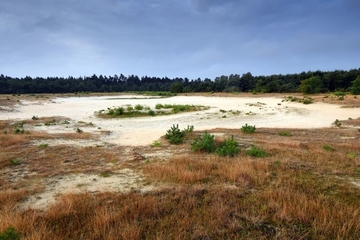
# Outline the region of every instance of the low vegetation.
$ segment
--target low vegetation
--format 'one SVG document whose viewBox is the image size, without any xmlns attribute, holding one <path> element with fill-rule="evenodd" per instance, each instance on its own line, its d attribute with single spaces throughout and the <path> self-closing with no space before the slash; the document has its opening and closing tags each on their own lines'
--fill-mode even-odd
<svg viewBox="0 0 360 240">
<path fill-rule="evenodd" d="M 175 114 L 183 112 L 200 111 L 208 109 L 209 107 L 202 106 L 198 105 L 191 105 L 185 104 L 187 105 L 175 104 L 156 104 L 155 109 L 151 109 L 149 106 L 145 106 L 138 104 L 137 105 L 124 107 L 109 108 L 106 110 L 101 110 L 95 113 L 97 116 L 105 118 L 114 117 L 126 118 L 133 117 L 139 117 L 165 115 Z"/>
<path fill-rule="evenodd" d="M 245 125 L 241 127 L 241 131 L 244 133 L 249 134 L 254 133 L 256 129 L 255 125 L 249 125 L 246 123 Z"/>
</svg>

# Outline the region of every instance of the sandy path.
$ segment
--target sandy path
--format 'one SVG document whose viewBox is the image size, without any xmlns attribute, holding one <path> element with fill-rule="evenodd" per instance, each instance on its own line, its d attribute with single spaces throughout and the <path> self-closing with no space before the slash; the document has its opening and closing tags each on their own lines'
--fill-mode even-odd
<svg viewBox="0 0 360 240">
<path fill-rule="evenodd" d="M 75 122 L 81 121 L 94 123 L 94 127 L 83 128 L 84 131 L 93 132 L 107 131 L 111 131 L 111 135 L 101 135 L 101 141 L 124 145 L 145 145 L 150 144 L 164 134 L 174 124 L 179 124 L 180 129 L 192 124 L 196 130 L 202 130 L 216 128 L 239 128 L 246 123 L 260 127 L 303 128 L 318 128 L 331 126 L 335 119 L 359 118 L 359 110 L 355 108 L 340 108 L 340 106 L 323 103 L 316 103 L 307 105 L 293 102 L 282 102 L 282 98 L 268 97 L 225 97 L 183 96 L 156 99 L 137 96 L 123 96 L 83 97 L 56 98 L 45 103 L 24 102 L 16 107 L 14 111 L 8 112 L 0 112 L 0 119 L 4 120 L 13 119 L 29 119 L 35 115 L 39 117 L 63 116 L 71 119 Z M 189 104 L 210 106 L 211 108 L 205 111 L 165 116 L 122 119 L 103 119 L 95 117 L 94 112 L 110 107 L 114 107 L 139 104 L 148 106 L 154 109 L 157 103 L 168 104 Z M 56 125 L 36 127 L 36 129 L 51 132 L 74 132 L 74 128 Z M 240 110 L 239 114 L 232 113 Z M 224 109 L 226 112 L 219 111 Z"/>
</svg>

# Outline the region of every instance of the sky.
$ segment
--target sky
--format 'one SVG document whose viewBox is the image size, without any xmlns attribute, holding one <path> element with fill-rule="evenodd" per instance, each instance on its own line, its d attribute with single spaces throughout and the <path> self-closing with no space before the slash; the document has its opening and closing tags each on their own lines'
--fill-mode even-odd
<svg viewBox="0 0 360 240">
<path fill-rule="evenodd" d="M 324 71 L 360 69 L 360 0 L 0 0 L 0 73 L 12 77 L 84 76 L 99 75 L 113 76 L 117 74 L 174 78 L 178 77 L 194 79 L 214 78 L 218 76 L 251 72 L 255 76 L 264 75 L 296 73 L 319 70 Z"/>
</svg>

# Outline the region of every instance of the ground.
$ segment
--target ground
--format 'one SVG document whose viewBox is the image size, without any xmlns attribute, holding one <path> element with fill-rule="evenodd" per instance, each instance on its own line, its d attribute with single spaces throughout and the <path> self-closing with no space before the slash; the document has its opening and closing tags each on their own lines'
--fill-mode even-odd
<svg viewBox="0 0 360 240">
<path fill-rule="evenodd" d="M 242 94 L 208 94 L 198 95 L 190 94 L 167 98 L 154 98 L 132 95 L 80 96 L 70 95 L 42 95 L 0 96 L 1 151 L 0 156 L 0 189 L 4 193 L 1 199 L 3 216 L 8 216 L 7 220 L 0 221 L 0 231 L 11 225 L 27 236 L 34 239 L 35 233 L 20 224 L 18 219 L 32 209 L 45 219 L 51 211 L 59 213 L 59 206 L 66 206 L 71 209 L 78 204 L 77 195 L 87 199 L 101 199 L 105 197 L 113 208 L 121 196 L 141 202 L 140 196 L 149 201 L 158 209 L 157 202 L 163 196 L 168 199 L 186 198 L 196 202 L 201 198 L 210 205 L 223 210 L 229 224 L 215 232 L 181 223 L 190 228 L 183 232 L 179 229 L 178 239 L 183 233 L 186 238 L 247 236 L 245 229 L 254 236 L 266 236 L 263 238 L 291 238 L 291 230 L 296 233 L 293 237 L 315 238 L 325 232 L 324 236 L 357 238 L 360 234 L 356 218 L 359 214 L 360 156 L 360 127 L 359 112 L 360 102 L 356 96 L 348 95 L 342 100 L 331 94 L 311 96 L 313 104 L 306 104 L 290 100 L 294 98 L 303 99 L 303 95 L 289 94 L 258 95 Z M 95 112 L 109 107 L 126 106 L 140 104 L 153 108 L 158 103 L 181 104 L 195 104 L 210 106 L 209 110 L 164 116 L 123 119 L 114 118 L 106 119 L 97 117 Z M 190 144 L 196 136 L 201 135 L 205 130 L 214 135 L 218 143 L 232 136 L 239 143 L 241 150 L 240 155 L 232 159 L 219 157 L 213 154 L 195 153 L 191 151 Z M 183 128 L 192 125 L 195 130 L 187 136 L 182 145 L 170 145 L 163 135 L 174 123 Z M 253 212 L 243 212 L 241 217 L 234 220 L 233 209 L 241 206 L 235 195 L 253 202 L 259 209 Z M 261 146 L 269 155 L 260 160 L 245 155 L 251 145 Z M 246 123 L 257 126 L 255 134 L 243 134 L 240 129 Z M 323 204 L 330 204 L 340 215 L 323 211 Z M 133 232 L 138 232 L 140 237 L 150 232 L 138 225 Z M 158 225 L 164 237 L 176 238 Z M 235 199 L 226 204 L 221 194 Z M 303 207 L 298 208 L 286 205 L 294 201 Z M 342 217 L 346 218 L 350 225 L 345 227 L 341 222 Z M 72 232 L 67 232 L 69 239 L 79 235 Z M 237 229 L 238 233 L 229 232 L 230 225 Z M 200 204 L 207 212 L 216 211 Z M 106 235 L 102 239 L 111 239 L 112 234 Z M 50 230 L 44 227 L 43 237 Z M 184 214 L 190 219 L 200 219 Z M 137 239 L 137 234 L 130 238 Z"/>
</svg>

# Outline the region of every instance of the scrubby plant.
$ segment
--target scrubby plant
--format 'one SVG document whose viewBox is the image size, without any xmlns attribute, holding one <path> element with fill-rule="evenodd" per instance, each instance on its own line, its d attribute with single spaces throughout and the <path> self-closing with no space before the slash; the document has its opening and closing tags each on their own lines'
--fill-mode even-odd
<svg viewBox="0 0 360 240">
<path fill-rule="evenodd" d="M 156 103 L 155 109 L 160 109 L 164 107 L 163 104 L 159 104 L 161 103 L 157 104 Z"/>
<path fill-rule="evenodd" d="M 117 107 L 119 108 L 115 109 L 114 115 L 118 116 L 119 115 L 123 115 L 124 113 L 124 108 L 122 107 Z"/>
<path fill-rule="evenodd" d="M 191 149 L 194 151 L 201 151 L 210 153 L 215 151 L 214 135 L 208 134 L 210 133 L 205 132 L 202 136 L 198 136 L 191 144 Z"/>
<path fill-rule="evenodd" d="M 341 123 L 337 118 L 334 122 L 334 124 L 335 126 L 340 128 L 342 124 Z"/>
<path fill-rule="evenodd" d="M 334 151 L 336 150 L 332 147 L 328 145 L 324 145 L 322 148 L 324 149 L 322 150 L 329 151 Z"/>
<path fill-rule="evenodd" d="M 220 156 L 226 156 L 233 157 L 238 154 L 240 150 L 238 142 L 234 140 L 234 136 L 233 135 L 230 139 L 226 139 L 216 150 L 216 153 Z"/>
<path fill-rule="evenodd" d="M 251 126 L 253 125 L 248 125 L 247 123 L 243 126 L 242 126 L 241 130 L 242 132 L 247 134 L 250 133 L 254 133 L 256 129 L 255 125 Z"/>
<path fill-rule="evenodd" d="M 149 146 L 154 147 L 159 147 L 163 144 L 159 141 L 155 141 Z"/>
<path fill-rule="evenodd" d="M 139 111 L 143 110 L 144 107 L 142 105 L 138 104 L 136 106 L 135 104 L 135 109 Z"/>
<path fill-rule="evenodd" d="M 313 103 L 313 99 L 309 97 L 306 97 L 302 100 L 303 104 L 309 104 Z"/>
<path fill-rule="evenodd" d="M 287 131 L 282 131 L 277 133 L 279 134 L 277 135 L 282 136 L 292 136 L 291 132 Z"/>
<path fill-rule="evenodd" d="M 18 159 L 10 159 L 9 161 L 11 166 L 12 165 L 13 166 L 20 165 L 20 160 Z"/>
<path fill-rule="evenodd" d="M 254 145 L 252 145 L 251 148 L 246 151 L 246 154 L 250 156 L 257 157 L 266 157 L 267 155 L 267 154 L 264 149 L 257 147 Z"/>
<path fill-rule="evenodd" d="M 41 149 L 48 147 L 48 144 L 41 144 L 37 147 Z"/>
<path fill-rule="evenodd" d="M 188 125 L 187 128 L 183 129 L 184 134 L 185 133 L 188 133 L 193 132 L 194 128 L 194 126 L 192 125 Z"/>
<path fill-rule="evenodd" d="M 76 130 L 77 133 L 82 133 L 84 131 L 82 129 L 78 128 Z"/>
<path fill-rule="evenodd" d="M 155 116 L 155 112 L 153 110 L 149 110 L 148 113 L 148 115 L 153 116 Z"/>
<path fill-rule="evenodd" d="M 7 228 L 2 232 L 0 232 L 0 240 L 16 240 L 20 239 L 21 235 L 20 232 L 16 231 L 17 230 L 13 227 L 9 227 Z"/>
<path fill-rule="evenodd" d="M 185 133 L 179 129 L 179 126 L 174 124 L 167 132 L 165 136 L 166 140 L 167 138 L 171 144 L 180 144 L 184 141 L 183 140 Z"/>
<path fill-rule="evenodd" d="M 35 116 L 32 117 L 32 120 L 36 121 L 34 120 L 39 120 L 38 116 L 33 115 Z"/>
</svg>

